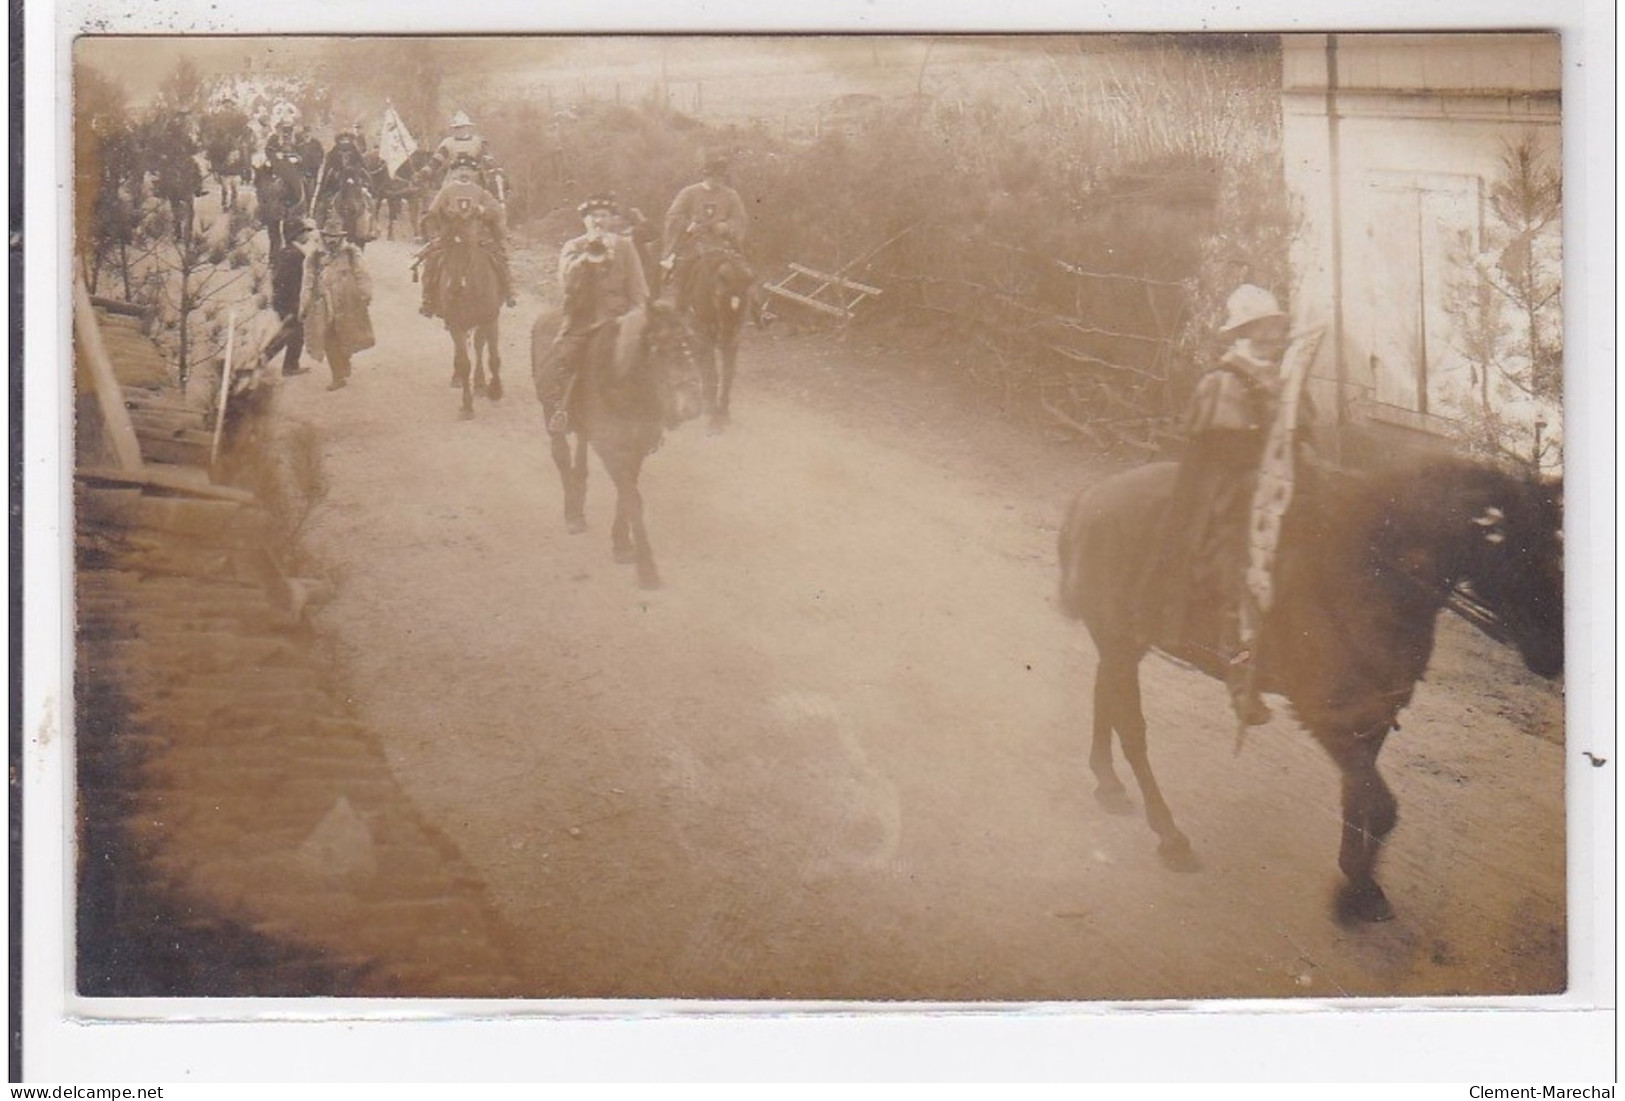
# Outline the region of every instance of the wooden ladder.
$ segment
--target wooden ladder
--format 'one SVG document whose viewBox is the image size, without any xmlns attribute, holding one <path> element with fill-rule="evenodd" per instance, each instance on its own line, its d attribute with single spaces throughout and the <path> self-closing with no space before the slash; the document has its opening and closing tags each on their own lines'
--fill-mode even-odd
<svg viewBox="0 0 1625 1101">
<path fill-rule="evenodd" d="M 789 274 L 777 282 L 764 284 L 763 289 L 774 297 L 793 302 L 838 319 L 843 325 L 852 319 L 858 306 L 866 300 L 881 295 L 882 289 L 849 279 L 838 273 L 825 273 L 791 261 Z"/>
</svg>

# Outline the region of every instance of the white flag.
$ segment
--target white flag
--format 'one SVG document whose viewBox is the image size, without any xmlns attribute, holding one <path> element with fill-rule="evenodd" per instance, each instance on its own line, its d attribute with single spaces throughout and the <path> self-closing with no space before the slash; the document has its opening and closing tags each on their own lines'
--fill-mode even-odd
<svg viewBox="0 0 1625 1101">
<path fill-rule="evenodd" d="M 379 155 L 387 166 L 391 175 L 396 175 L 401 165 L 419 148 L 406 126 L 392 105 L 386 105 L 382 123 L 378 148 Z"/>
</svg>

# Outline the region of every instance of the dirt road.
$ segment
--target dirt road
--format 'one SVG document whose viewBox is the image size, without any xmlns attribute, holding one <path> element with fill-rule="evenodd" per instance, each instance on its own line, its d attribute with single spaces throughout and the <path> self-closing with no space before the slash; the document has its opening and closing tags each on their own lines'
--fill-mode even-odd
<svg viewBox="0 0 1625 1101">
<path fill-rule="evenodd" d="M 1194 875 L 1164 870 L 1142 818 L 1110 816 L 1094 802 L 1086 758 L 1092 651 L 1084 633 L 1053 609 L 1055 527 L 1072 492 L 1105 469 L 1072 446 L 1011 425 L 925 378 L 924 366 L 815 336 L 749 335 L 731 431 L 710 439 L 694 424 L 673 433 L 645 469 L 646 516 L 666 587 L 645 592 L 609 555 L 610 484 L 595 465 L 586 535 L 568 535 L 528 376 L 527 329 L 540 304 L 532 296 L 504 315 L 507 397 L 459 423 L 447 335 L 417 313 L 404 244 L 370 245 L 379 347 L 358 357 L 350 387 L 328 394 L 324 369 L 287 383 L 280 416 L 320 427 L 331 491 L 311 534 L 339 584 L 320 622 L 338 638 L 359 713 L 383 735 L 397 779 L 479 873 L 519 946 L 511 965 L 522 990 L 542 996 L 963 1000 L 1182 998 L 1550 992 L 1565 986 L 1562 697 L 1456 620 L 1443 624 L 1441 653 L 1383 758 L 1402 810 L 1382 871 L 1398 920 L 1349 931 L 1330 920 L 1338 830 L 1336 772 L 1299 728 L 1279 717 L 1235 755 L 1222 687 L 1157 660 L 1144 669 L 1154 757 L 1168 798 L 1204 864 Z"/>
</svg>

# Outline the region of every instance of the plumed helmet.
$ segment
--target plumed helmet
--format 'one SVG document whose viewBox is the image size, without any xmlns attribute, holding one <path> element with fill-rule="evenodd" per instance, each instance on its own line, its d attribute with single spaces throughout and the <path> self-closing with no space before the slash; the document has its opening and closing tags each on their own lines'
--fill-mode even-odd
<svg viewBox="0 0 1625 1101">
<path fill-rule="evenodd" d="M 1227 317 L 1219 332 L 1221 336 L 1237 335 L 1242 330 L 1260 321 L 1286 316 L 1275 296 L 1267 290 L 1252 284 L 1241 284 L 1226 300 Z"/>
<path fill-rule="evenodd" d="M 463 111 L 459 110 L 451 117 L 449 125 L 453 128 L 462 127 L 472 127 L 473 123 L 469 116 Z"/>
<path fill-rule="evenodd" d="M 591 196 L 577 207 L 578 214 L 584 217 L 595 211 L 605 211 L 614 214 L 618 208 L 616 196 L 611 192 L 601 192 Z"/>
</svg>

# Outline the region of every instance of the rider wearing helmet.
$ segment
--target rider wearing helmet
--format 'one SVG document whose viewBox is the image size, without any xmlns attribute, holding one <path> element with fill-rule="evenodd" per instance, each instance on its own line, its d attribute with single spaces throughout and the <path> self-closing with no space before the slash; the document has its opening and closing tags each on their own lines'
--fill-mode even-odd
<svg viewBox="0 0 1625 1101">
<path fill-rule="evenodd" d="M 459 110 L 450 120 L 450 132 L 437 146 L 434 156 L 440 167 L 450 166 L 460 158 L 467 157 L 479 165 L 488 157 L 488 148 L 484 138 L 477 134 L 473 122 L 465 112 Z"/>
<path fill-rule="evenodd" d="M 419 311 L 426 316 L 437 316 L 440 304 L 436 299 L 439 252 L 436 239 L 453 224 L 468 219 L 473 219 L 479 228 L 479 241 L 496 257 L 502 296 L 508 306 L 516 306 L 505 247 L 505 212 L 501 203 L 478 182 L 479 164 L 464 155 L 454 160 L 448 172 L 448 178 L 424 216 L 425 234 L 431 239 L 423 254 L 422 301 Z"/>
<path fill-rule="evenodd" d="M 1281 385 L 1281 365 L 1290 340 L 1290 320 L 1271 291 L 1252 284 L 1241 284 L 1226 300 L 1226 319 L 1217 334 L 1229 344 L 1216 363 L 1200 376 L 1184 423 L 1187 442 L 1169 509 L 1164 571 L 1156 574 L 1166 586 L 1159 637 L 1163 645 L 1215 646 L 1224 664 L 1233 705 L 1242 724 L 1258 725 L 1269 720 L 1269 711 L 1257 693 L 1251 655 L 1242 649 L 1241 617 L 1253 488 Z M 1214 599 L 1218 611 L 1217 638 L 1187 638 L 1202 621 L 1191 609 Z"/>
<path fill-rule="evenodd" d="M 720 249 L 738 252 L 742 247 L 748 217 L 743 201 L 735 190 L 726 183 L 730 163 L 725 155 L 713 151 L 703 160 L 702 181 L 683 188 L 676 196 L 667 213 L 664 226 L 665 256 L 661 263 L 676 291 L 677 304 L 680 309 L 686 307 L 689 296 L 686 277 L 692 259 L 704 252 Z"/>
</svg>

